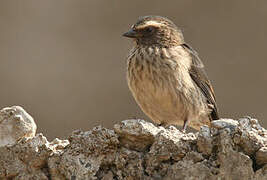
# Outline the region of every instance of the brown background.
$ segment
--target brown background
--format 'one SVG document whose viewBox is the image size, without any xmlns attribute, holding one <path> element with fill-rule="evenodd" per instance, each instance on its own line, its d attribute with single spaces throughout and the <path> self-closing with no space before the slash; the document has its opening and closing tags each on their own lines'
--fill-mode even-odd
<svg viewBox="0 0 267 180">
<path fill-rule="evenodd" d="M 106 127 L 111 127 L 114 123 L 134 116 L 146 118 L 135 103 L 128 89 L 125 78 L 126 64 L 126 56 L 131 45 L 130 41 L 121 36 L 136 20 L 140 16 L 153 14 L 167 16 L 177 24 L 183 30 L 186 41 L 194 47 L 199 53 L 206 66 L 207 71 L 215 89 L 220 110 L 222 117 L 236 118 L 248 115 L 258 118 L 265 127 L 267 127 L 266 95 L 267 85 L 267 74 L 266 70 L 267 60 L 267 1 L 261 0 L 256 1 L 246 0 L 204 1 L 190 0 L 168 1 L 149 1 L 87 0 L 33 0 L 17 1 L 1 0 L 0 5 L 0 108 L 13 105 L 21 105 L 34 117 L 40 131 L 50 138 L 66 136 L 73 130 L 79 128 L 86 130 L 100 124 Z"/>
</svg>

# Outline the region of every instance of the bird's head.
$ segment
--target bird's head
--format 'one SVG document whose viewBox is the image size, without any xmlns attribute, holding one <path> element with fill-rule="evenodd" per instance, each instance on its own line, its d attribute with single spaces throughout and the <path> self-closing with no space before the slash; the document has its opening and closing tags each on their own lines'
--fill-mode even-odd
<svg viewBox="0 0 267 180">
<path fill-rule="evenodd" d="M 145 16 L 138 19 L 137 23 L 134 24 L 129 31 L 123 34 L 123 36 L 130 38 L 132 38 L 136 41 L 137 45 L 149 46 L 153 46 L 170 47 L 176 46 L 184 43 L 184 39 L 182 33 L 173 22 L 166 18 L 159 16 Z"/>
</svg>

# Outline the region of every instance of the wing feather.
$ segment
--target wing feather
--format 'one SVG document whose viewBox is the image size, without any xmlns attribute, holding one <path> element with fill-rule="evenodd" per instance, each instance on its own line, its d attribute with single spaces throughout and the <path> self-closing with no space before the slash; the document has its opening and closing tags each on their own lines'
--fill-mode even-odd
<svg viewBox="0 0 267 180">
<path fill-rule="evenodd" d="M 214 120 L 219 119 L 218 110 L 215 96 L 214 91 L 205 71 L 204 66 L 197 53 L 193 48 L 186 44 L 183 44 L 182 47 L 190 53 L 192 57 L 192 64 L 190 70 L 190 75 L 193 80 L 197 86 L 198 86 L 205 97 L 206 97 L 208 105 L 211 109 L 210 120 Z"/>
</svg>

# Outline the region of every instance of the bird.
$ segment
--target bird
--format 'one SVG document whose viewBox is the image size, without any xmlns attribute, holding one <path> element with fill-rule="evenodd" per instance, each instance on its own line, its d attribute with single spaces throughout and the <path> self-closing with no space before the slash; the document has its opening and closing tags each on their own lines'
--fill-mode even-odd
<svg viewBox="0 0 267 180">
<path fill-rule="evenodd" d="M 145 114 L 156 124 L 162 126 L 175 125 L 182 127 L 182 132 L 186 133 L 187 125 L 199 131 L 201 125 L 210 125 L 211 121 L 219 119 L 217 104 L 213 88 L 209 79 L 205 71 L 203 63 L 196 52 L 189 44 L 185 43 L 182 32 L 170 19 L 160 16 L 149 15 L 138 18 L 137 22 L 131 26 L 130 30 L 123 34 L 124 37 L 133 39 L 133 46 L 127 58 L 127 80 L 129 88 L 135 100 Z"/>
</svg>

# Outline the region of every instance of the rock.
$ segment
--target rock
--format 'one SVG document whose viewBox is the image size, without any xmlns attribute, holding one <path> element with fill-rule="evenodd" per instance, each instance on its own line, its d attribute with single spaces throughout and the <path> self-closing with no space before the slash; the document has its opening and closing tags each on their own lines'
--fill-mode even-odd
<svg viewBox="0 0 267 180">
<path fill-rule="evenodd" d="M 22 107 L 18 106 L 13 106 L 11 107 L 3 108 L 0 112 L 0 147 L 9 144 L 11 145 L 16 143 L 19 140 L 23 138 L 31 138 L 35 136 L 36 130 L 37 128 L 35 123 L 33 119 Z"/>
<path fill-rule="evenodd" d="M 191 151 L 194 147 L 193 144 L 196 144 L 196 137 L 193 133 L 185 134 L 179 131 L 179 130 L 172 126 L 170 126 L 169 129 L 165 129 L 161 131 L 156 135 L 155 136 L 155 141 L 151 147 L 150 146 L 150 151 L 146 154 L 145 158 L 146 166 L 146 171 L 150 176 L 155 177 L 162 177 L 162 175 L 166 173 L 168 169 L 169 163 L 173 162 L 178 161 L 185 157 L 187 153 Z"/>
<path fill-rule="evenodd" d="M 256 180 L 266 180 L 267 178 L 267 164 L 265 164 L 262 168 L 256 171 L 254 178 Z"/>
<path fill-rule="evenodd" d="M 210 128 L 206 126 L 202 126 L 200 129 L 197 139 L 197 145 L 198 151 L 204 154 L 205 155 L 210 155 L 212 152 L 213 144 L 212 146 L 212 141 L 213 139 L 211 135 Z"/>
<path fill-rule="evenodd" d="M 216 177 L 212 172 L 212 171 L 207 162 L 206 163 L 202 162 L 199 162 L 195 163 L 191 161 L 183 161 L 185 160 L 177 162 L 171 166 L 170 167 L 165 177 L 164 176 L 164 180 L 184 180 L 191 179 L 189 180 L 199 179 L 208 180 L 212 179 L 216 180 L 215 176 Z"/>
<path fill-rule="evenodd" d="M 230 119 L 219 119 L 221 120 L 216 120 L 211 122 L 211 127 L 213 127 L 217 129 L 231 128 L 232 129 L 236 128 L 238 124 L 238 121 Z"/>
<path fill-rule="evenodd" d="M 165 128 L 161 127 L 157 127 L 151 123 L 138 119 L 139 120 L 132 119 L 130 120 L 125 120 L 118 124 L 115 124 L 114 127 L 115 132 L 119 135 L 120 141 L 122 145 L 128 148 L 133 149 L 139 151 L 143 151 L 147 149 L 153 142 L 156 134 Z"/>
<path fill-rule="evenodd" d="M 258 165 L 262 165 L 267 164 L 267 146 L 265 147 L 261 147 L 256 153 L 256 161 Z"/>
<path fill-rule="evenodd" d="M 115 180 L 145 180 L 162 179 L 166 180 L 193 179 L 213 180 L 220 179 L 250 179 L 263 180 L 267 179 L 267 169 L 266 150 L 267 133 L 265 129 L 261 127 L 257 120 L 247 117 L 239 120 L 223 119 L 211 122 L 211 129 L 206 126 L 201 127 L 200 131 L 196 133 L 183 133 L 173 126 L 166 128 L 154 126 L 152 123 L 141 120 L 126 120 L 114 125 L 114 130 L 107 129 L 103 127 L 99 126 L 84 132 L 79 130 L 75 131 L 65 140 L 54 139 L 51 143 L 41 134 L 22 135 L 18 136 L 7 143 L 2 143 L 0 150 L 0 179 L 41 179 L 46 180 L 50 179 L 55 180 L 67 179 L 74 180 L 90 179 Z M 0 115 L 2 128 L 6 126 L 11 126 L 6 121 L 15 119 L 13 114 L 20 114 L 22 120 L 31 118 L 25 118 L 26 112 L 21 110 L 21 108 L 14 113 L 8 114 L 9 110 L 15 107 L 2 110 Z M 10 139 L 10 134 L 6 133 L 2 133 L 2 139 Z"/>
<path fill-rule="evenodd" d="M 116 160 L 116 157 L 119 143 L 117 134 L 113 130 L 109 130 L 100 126 L 93 128 L 93 130 L 84 132 L 80 131 L 75 131 L 69 138 L 70 144 L 65 149 L 63 154 L 58 154 L 53 156 L 49 158 L 48 163 L 48 168 L 52 169 L 51 176 L 55 179 L 60 179 L 63 177 L 70 177 L 74 179 L 97 179 L 97 175 L 99 174 L 103 177 L 105 173 L 100 173 L 106 164 L 110 164 Z"/>
<path fill-rule="evenodd" d="M 254 154 L 262 147 L 267 146 L 267 130 L 261 127 L 257 120 L 249 117 L 245 117 L 247 118 L 242 118 L 238 120 L 239 124 L 235 133 L 234 138 L 234 142 L 241 147 L 245 154 L 249 155 L 253 155 Z"/>
<path fill-rule="evenodd" d="M 23 139 L 19 142 L 17 144 L 0 147 L 0 179 L 10 178 L 19 179 L 48 179 L 48 170 L 46 169 L 47 165 L 48 158 L 52 155 L 62 153 L 62 148 L 65 148 L 66 143 L 56 145 L 55 143 L 51 145 L 47 140 L 42 134 L 37 134 L 36 136 L 30 139 L 26 138 Z M 58 145 L 61 148 L 57 148 Z"/>
</svg>

